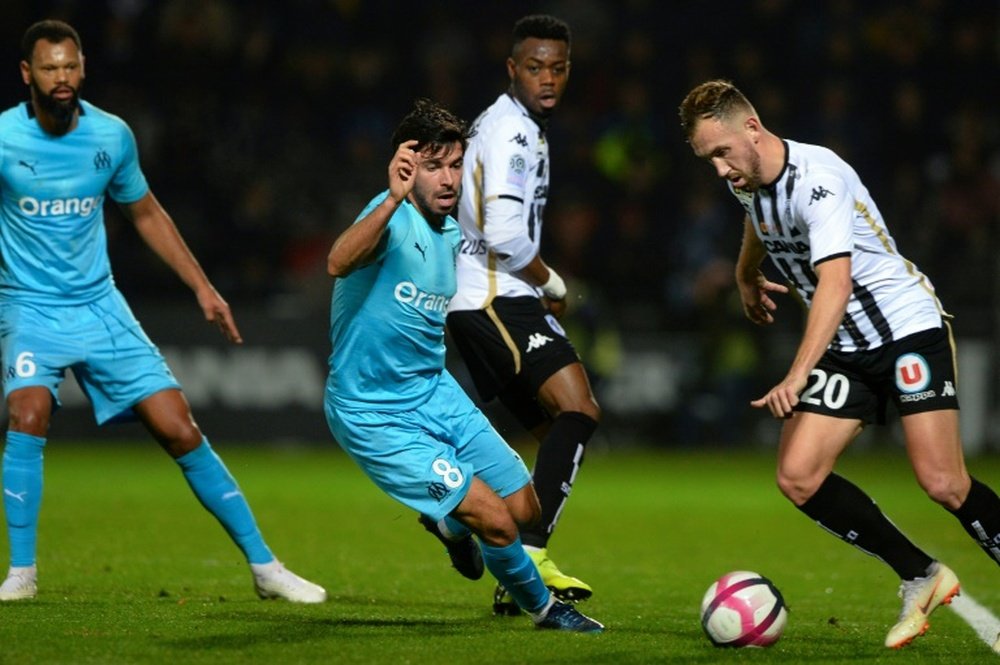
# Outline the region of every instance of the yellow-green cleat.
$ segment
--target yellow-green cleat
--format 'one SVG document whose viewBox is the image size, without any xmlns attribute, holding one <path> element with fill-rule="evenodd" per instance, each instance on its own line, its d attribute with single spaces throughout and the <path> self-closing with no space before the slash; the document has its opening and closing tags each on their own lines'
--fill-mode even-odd
<svg viewBox="0 0 1000 665">
<path fill-rule="evenodd" d="M 593 593 L 592 587 L 588 584 L 577 578 L 562 573 L 553 561 L 548 557 L 547 548 L 525 548 L 526 552 L 535 564 L 545 585 L 549 588 L 551 593 L 560 601 L 567 602 L 576 602 L 588 599 Z M 515 616 L 520 614 L 521 610 L 503 586 L 498 584 L 495 588 L 493 602 L 493 612 L 498 615 Z"/>
<path fill-rule="evenodd" d="M 539 549 L 526 549 L 526 552 L 533 561 L 538 569 L 544 583 L 560 601 L 569 602 L 575 602 L 585 600 L 592 596 L 593 590 L 590 585 L 577 578 L 567 575 L 560 571 L 554 562 L 548 557 L 547 548 Z"/>
</svg>

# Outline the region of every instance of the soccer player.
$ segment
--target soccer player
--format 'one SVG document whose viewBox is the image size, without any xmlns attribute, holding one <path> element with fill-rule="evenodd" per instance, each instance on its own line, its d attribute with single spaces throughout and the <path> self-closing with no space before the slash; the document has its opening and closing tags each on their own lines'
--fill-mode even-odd
<svg viewBox="0 0 1000 665">
<path fill-rule="evenodd" d="M 183 241 L 175 225 L 150 190 L 139 165 L 135 138 L 124 121 L 79 98 L 85 70 L 80 38 L 74 28 L 62 21 L 46 20 L 31 25 L 23 35 L 20 71 L 31 97 L 0 115 L 0 347 L 9 420 L 2 470 L 3 497 L 10 544 L 11 567 L 0 588 L 0 602 L 32 598 L 37 594 L 36 537 L 42 490 L 43 452 L 51 416 L 67 369 L 72 369 L 100 424 L 137 417 L 178 465 L 197 498 L 220 522 L 248 560 L 258 595 L 308 603 L 324 602 L 326 591 L 284 569 L 265 543 L 239 487 L 195 423 L 186 399 L 158 350 L 147 337 L 114 284 L 108 259 L 102 206 L 106 196 L 117 202 L 143 239 L 195 293 L 204 315 L 234 344 L 242 340 L 227 303 L 220 297 Z"/>
<path fill-rule="evenodd" d="M 959 580 L 951 570 L 909 541 L 862 490 L 833 471 L 837 459 L 865 424 L 884 421 L 886 402 L 892 401 L 900 414 L 908 455 L 918 482 L 928 496 L 951 512 L 991 559 L 1000 564 L 1000 501 L 994 491 L 967 473 L 960 441 L 954 347 L 949 321 L 928 278 L 900 254 L 873 199 L 852 167 L 827 148 L 780 138 L 766 129 L 748 99 L 730 82 L 715 79 L 693 88 L 680 105 L 681 122 L 694 154 L 710 163 L 745 209 L 743 241 L 735 275 L 747 318 L 758 324 L 772 324 L 776 307 L 772 294 L 789 292 L 786 286 L 768 280 L 758 268 L 767 255 L 809 308 L 804 333 L 786 377 L 753 404 L 784 420 L 778 456 L 777 482 L 783 494 L 811 519 L 848 543 L 888 564 L 901 577 L 902 612 L 885 639 L 886 646 L 899 649 L 927 630 L 929 613 L 959 593 Z"/>
<path fill-rule="evenodd" d="M 538 627 L 598 633 L 603 627 L 552 596 L 522 548 L 516 524 L 538 519 L 538 501 L 522 458 L 503 441 L 445 368 L 445 315 L 456 289 L 455 258 L 462 237 L 457 223 L 450 215 L 458 200 L 467 135 L 465 125 L 445 109 L 427 100 L 419 100 L 395 131 L 391 142 L 395 151 L 388 168 L 388 190 L 377 195 L 333 245 L 328 256 L 328 273 L 335 278 L 332 298 L 330 371 L 326 387 L 325 412 L 332 435 L 370 478 L 391 497 L 421 513 L 420 521 L 444 543 L 456 569 L 471 580 L 481 577 L 484 564 L 499 581 L 512 590 L 516 603 L 531 615 Z M 478 535 L 481 551 L 470 534 Z"/>
<path fill-rule="evenodd" d="M 549 188 L 549 149 L 545 129 L 566 88 L 570 71 L 570 29 L 563 21 L 548 15 L 530 15 L 515 22 L 512 51 L 506 63 L 510 86 L 473 124 L 462 180 L 464 192 L 457 213 L 463 236 L 457 261 L 458 291 L 449 308 L 447 327 L 483 402 L 498 399 L 540 443 L 532 478 L 541 503 L 541 521 L 521 529 L 522 543 L 538 567 L 547 586 L 562 600 L 577 601 L 592 596 L 591 585 L 561 572 L 548 555 L 548 543 L 567 500 L 583 460 L 585 447 L 596 428 L 601 414 L 583 366 L 557 318 L 564 312 L 567 289 L 563 278 L 544 262 L 540 250 L 543 215 Z M 518 612 L 502 585 L 494 593 L 494 611 L 503 615 Z"/>
</svg>

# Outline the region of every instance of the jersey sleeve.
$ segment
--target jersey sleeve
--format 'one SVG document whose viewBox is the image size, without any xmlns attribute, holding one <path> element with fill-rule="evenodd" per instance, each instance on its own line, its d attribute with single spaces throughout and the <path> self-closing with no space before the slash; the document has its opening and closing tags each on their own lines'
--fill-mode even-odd
<svg viewBox="0 0 1000 665">
<path fill-rule="evenodd" d="M 816 265 L 826 260 L 843 256 L 850 256 L 854 245 L 853 230 L 854 213 L 854 199 L 844 179 L 835 173 L 823 171 L 808 176 L 798 189 L 795 202 L 801 217 L 808 227 L 811 251 L 811 264 Z"/>
<path fill-rule="evenodd" d="M 483 150 L 484 226 L 483 233 L 486 243 L 508 270 L 516 271 L 528 264 L 537 252 L 527 230 L 524 211 L 534 198 L 534 192 L 527 191 L 531 178 L 532 169 L 537 168 L 532 162 L 535 151 L 533 130 L 521 117 L 507 117 L 497 124 Z"/>
<path fill-rule="evenodd" d="M 511 116 L 501 119 L 492 130 L 489 139 L 483 147 L 482 165 L 484 172 L 484 196 L 487 201 L 500 197 L 513 197 L 523 202 L 527 197 L 525 190 L 528 180 L 532 152 L 529 131 L 522 119 Z"/>
<path fill-rule="evenodd" d="M 108 187 L 108 194 L 115 201 L 121 203 L 132 203 L 142 198 L 149 190 L 148 184 L 140 168 L 137 145 L 134 135 L 131 130 L 126 124 L 122 123 L 120 142 L 122 158 Z"/>
</svg>

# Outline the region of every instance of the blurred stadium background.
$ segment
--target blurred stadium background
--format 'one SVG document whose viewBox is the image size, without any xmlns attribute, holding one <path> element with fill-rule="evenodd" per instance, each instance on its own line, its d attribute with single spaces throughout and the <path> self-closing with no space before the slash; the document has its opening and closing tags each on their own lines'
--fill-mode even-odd
<svg viewBox="0 0 1000 665">
<path fill-rule="evenodd" d="M 571 85 L 551 129 L 553 171 L 544 254 L 572 283 L 575 300 L 566 326 L 592 373 L 607 418 L 593 446 L 741 446 L 775 443 L 778 426 L 746 404 L 783 375 L 801 327 L 801 312 L 791 300 L 783 302 L 777 326 L 758 331 L 743 319 L 732 283 L 732 262 L 739 246 L 741 211 L 709 169 L 690 154 L 676 122 L 676 107 L 689 87 L 709 77 L 731 78 L 754 100 L 766 125 L 783 136 L 831 146 L 856 167 L 875 197 L 902 251 L 930 275 L 954 321 L 959 342 L 964 431 L 969 452 L 1000 452 L 1000 124 L 997 113 L 998 3 L 991 0 L 661 2 L 657 0 L 452 1 L 324 0 L 4 0 L 0 36 L 5 72 L 0 81 L 5 108 L 26 97 L 17 68 L 21 33 L 41 17 L 65 18 L 80 30 L 87 59 L 85 98 L 125 118 L 136 132 L 146 176 L 221 292 L 233 306 L 247 345 L 229 349 L 201 319 L 192 297 L 112 210 L 108 215 L 110 245 L 117 282 L 182 382 L 203 428 L 215 441 L 330 441 L 320 407 L 326 368 L 329 292 L 324 260 L 331 241 L 384 185 L 391 130 L 416 96 L 431 96 L 470 120 L 504 89 L 510 27 L 523 13 L 550 12 L 570 22 L 573 36 Z M 69 385 L 51 437 L 136 437 L 138 428 L 96 428 L 78 390 Z M 899 436 L 893 430 L 865 436 L 860 445 L 889 446 Z M 501 430 L 516 439 L 514 425 L 502 421 Z"/>
</svg>

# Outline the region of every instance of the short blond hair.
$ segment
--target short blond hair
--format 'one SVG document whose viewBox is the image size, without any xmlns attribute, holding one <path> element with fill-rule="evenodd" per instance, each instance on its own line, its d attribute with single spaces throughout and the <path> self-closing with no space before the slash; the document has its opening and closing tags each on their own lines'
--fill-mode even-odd
<svg viewBox="0 0 1000 665">
<path fill-rule="evenodd" d="M 680 121 L 687 138 L 690 139 L 698 122 L 705 119 L 728 120 L 738 111 L 756 115 L 756 111 L 743 93 L 730 81 L 718 79 L 705 82 L 692 89 L 684 99 L 679 108 Z"/>
</svg>

